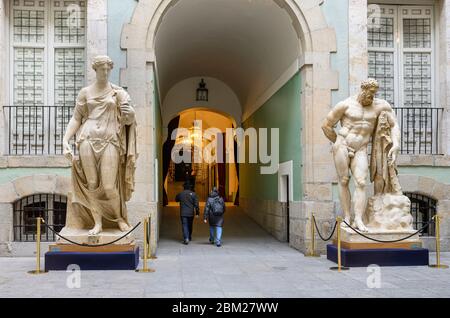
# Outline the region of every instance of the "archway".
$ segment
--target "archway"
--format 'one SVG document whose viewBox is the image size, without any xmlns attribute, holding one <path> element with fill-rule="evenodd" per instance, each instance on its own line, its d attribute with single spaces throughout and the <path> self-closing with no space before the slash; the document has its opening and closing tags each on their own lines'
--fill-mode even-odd
<svg viewBox="0 0 450 318">
<path fill-rule="evenodd" d="M 164 205 L 174 204 L 176 194 L 182 191 L 185 184 L 189 183 L 191 189 L 195 191 L 200 201 L 205 202 L 211 189 L 215 186 L 226 202 L 235 203 L 237 199 L 238 185 L 238 163 L 227 163 L 225 159 L 225 146 L 227 129 L 235 128 L 235 122 L 233 118 L 219 112 L 203 108 L 191 108 L 181 112 L 168 123 L 168 135 L 163 145 L 163 165 Z M 204 156 L 211 156 L 213 146 L 219 160 L 212 158 L 207 160 Z M 174 162 L 172 152 L 177 153 L 182 161 Z M 235 147 L 233 147 L 231 156 L 235 157 Z M 202 160 L 194 160 L 195 157 Z M 188 134 L 183 134 L 184 130 Z M 213 141 L 217 145 L 212 145 Z"/>
<path fill-rule="evenodd" d="M 301 215 L 306 216 L 319 209 L 324 216 L 333 212 L 333 204 L 326 202 L 331 195 L 333 176 L 322 172 L 332 163 L 329 156 L 322 156 L 329 148 L 328 141 L 322 137 L 319 124 L 330 107 L 332 90 L 338 87 L 337 72 L 331 70 L 330 53 L 336 50 L 335 30 L 329 28 L 321 9 L 322 0 L 301 1 L 293 0 L 253 1 L 218 1 L 192 0 L 187 7 L 185 0 L 168 0 L 156 1 L 139 1 L 130 24 L 124 26 L 121 46 L 127 50 L 127 68 L 121 71 L 121 85 L 126 86 L 139 104 L 148 105 L 148 97 L 157 92 L 162 102 L 172 86 L 186 78 L 208 76 L 216 78 L 227 84 L 238 97 L 241 107 L 243 121 L 247 120 L 294 76 L 298 74 L 300 79 L 294 83 L 299 94 L 297 106 L 301 109 L 301 116 L 296 113 L 293 118 L 301 129 L 296 135 L 295 142 L 302 145 L 300 162 L 294 161 L 293 182 L 301 189 L 294 189 L 294 204 L 290 208 L 302 210 Z M 306 240 L 303 221 L 299 219 L 296 233 L 290 233 L 295 236 L 291 246 L 304 250 Z M 265 228 L 276 222 L 276 215 L 253 216 Z M 279 208 L 276 198 L 270 202 L 255 202 L 267 210 Z M 154 150 L 149 150 L 144 156 L 150 160 L 144 164 L 151 164 Z M 157 74 L 155 82 L 147 82 L 153 71 Z M 277 237 L 281 237 L 274 228 L 268 230 Z M 146 90 L 142 92 L 142 83 L 150 83 Z M 244 208 L 255 203 L 247 200 Z M 201 26 L 203 21 L 208 22 L 207 28 Z M 204 20 L 198 17 L 203 14 Z"/>
</svg>

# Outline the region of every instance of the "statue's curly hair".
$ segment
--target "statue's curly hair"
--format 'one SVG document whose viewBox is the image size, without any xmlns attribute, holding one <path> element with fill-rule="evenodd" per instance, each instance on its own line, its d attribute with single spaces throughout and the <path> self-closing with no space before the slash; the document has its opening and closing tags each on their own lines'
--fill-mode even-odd
<svg viewBox="0 0 450 318">
<path fill-rule="evenodd" d="M 372 78 L 368 78 L 368 79 L 361 82 L 361 89 L 377 88 L 377 89 L 379 88 L 379 84 L 377 80 Z"/>
<path fill-rule="evenodd" d="M 96 70 L 97 67 L 101 65 L 106 64 L 111 68 L 109 69 L 113 69 L 114 64 L 110 57 L 105 55 L 100 55 L 95 57 L 94 57 L 93 61 L 91 65 L 94 70 Z"/>
</svg>

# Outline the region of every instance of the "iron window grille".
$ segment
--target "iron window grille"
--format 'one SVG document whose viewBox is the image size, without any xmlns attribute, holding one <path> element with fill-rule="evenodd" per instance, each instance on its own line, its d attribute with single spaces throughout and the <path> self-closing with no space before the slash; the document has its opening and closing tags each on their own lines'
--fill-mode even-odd
<svg viewBox="0 0 450 318">
<path fill-rule="evenodd" d="M 414 229 L 418 230 L 419 229 L 432 220 L 432 219 L 436 214 L 436 200 L 433 199 L 427 196 L 416 193 L 405 192 L 404 194 L 410 199 L 411 203 L 411 213 L 413 217 L 413 223 Z M 421 236 L 435 236 L 435 228 L 433 224 L 431 224 L 420 233 Z"/>
<path fill-rule="evenodd" d="M 36 218 L 39 217 L 43 218 L 46 224 L 47 224 L 58 232 L 65 226 L 67 205 L 67 199 L 65 196 L 56 194 L 35 194 L 17 200 L 13 205 L 13 223 L 14 241 L 23 242 L 32 242 L 36 241 Z M 56 240 L 55 234 L 47 229 L 43 223 L 41 226 L 41 241 L 46 242 L 51 242 Z"/>
</svg>

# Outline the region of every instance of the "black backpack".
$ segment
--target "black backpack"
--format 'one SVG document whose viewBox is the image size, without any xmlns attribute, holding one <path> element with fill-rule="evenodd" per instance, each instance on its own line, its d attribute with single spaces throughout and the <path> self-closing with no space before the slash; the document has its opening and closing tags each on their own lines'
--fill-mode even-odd
<svg viewBox="0 0 450 318">
<path fill-rule="evenodd" d="M 222 198 L 218 196 L 214 198 L 212 204 L 212 214 L 215 216 L 220 216 L 224 214 L 224 203 Z"/>
</svg>

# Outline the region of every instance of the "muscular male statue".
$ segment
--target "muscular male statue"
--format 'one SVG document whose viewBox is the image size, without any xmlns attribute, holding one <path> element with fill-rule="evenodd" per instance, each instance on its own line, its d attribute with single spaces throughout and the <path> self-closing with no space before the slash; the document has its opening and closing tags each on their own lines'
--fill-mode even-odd
<svg viewBox="0 0 450 318">
<path fill-rule="evenodd" d="M 368 160 L 367 147 L 374 133 L 378 116 L 384 110 L 390 125 L 393 144 L 388 154 L 389 164 L 394 164 L 398 153 L 400 140 L 400 131 L 392 108 L 387 101 L 375 97 L 379 87 L 378 82 L 374 79 L 369 79 L 361 83 L 361 90 L 359 94 L 340 102 L 330 111 L 323 123 L 322 129 L 327 138 L 334 143 L 332 149 L 338 177 L 340 200 L 346 222 L 350 225 L 351 213 L 351 197 L 349 188 L 350 170 L 353 176 L 355 185 L 354 199 L 354 221 L 352 225 L 361 231 L 367 231 L 363 218 L 366 206 L 366 183 L 368 175 Z M 334 127 L 339 121 L 341 126 L 336 134 Z"/>
</svg>

